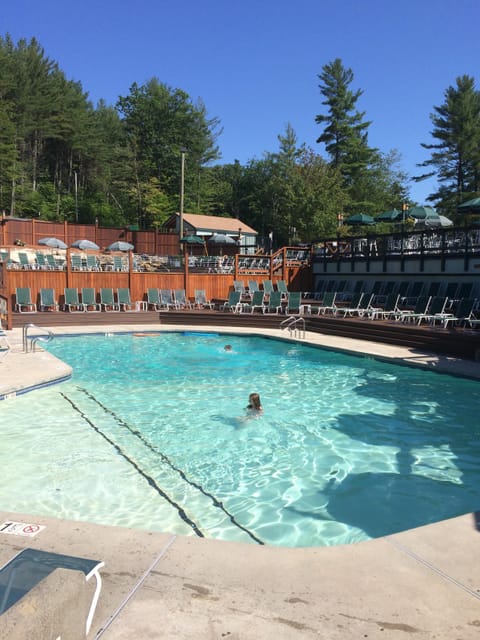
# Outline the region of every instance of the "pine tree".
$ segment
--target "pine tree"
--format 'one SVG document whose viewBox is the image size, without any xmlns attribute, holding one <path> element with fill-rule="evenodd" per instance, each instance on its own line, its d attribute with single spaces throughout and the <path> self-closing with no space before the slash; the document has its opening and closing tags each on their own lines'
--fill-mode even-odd
<svg viewBox="0 0 480 640">
<path fill-rule="evenodd" d="M 436 202 L 437 208 L 447 215 L 454 215 L 458 204 L 464 200 L 466 195 L 475 195 L 480 189 L 480 93 L 476 91 L 474 78 L 464 75 L 456 79 L 456 87 L 450 86 L 445 92 L 445 102 L 440 106 L 435 106 L 430 118 L 433 124 L 432 137 L 438 142 L 431 144 L 422 143 L 421 147 L 432 150 L 430 158 L 418 166 L 425 167 L 432 167 L 432 171 L 414 178 L 417 182 L 435 175 L 440 185 L 437 191 L 431 194 L 427 200 Z"/>
<path fill-rule="evenodd" d="M 326 99 L 321 103 L 328 108 L 328 113 L 324 115 L 317 115 L 315 119 L 317 124 L 325 125 L 323 133 L 317 138 L 317 143 L 323 143 L 333 166 L 340 171 L 348 186 L 354 185 L 356 179 L 368 170 L 370 163 L 375 159 L 376 151 L 368 146 L 368 128 L 371 123 L 363 120 L 365 112 L 356 111 L 356 104 L 363 92 L 359 90 L 353 92 L 349 87 L 353 81 L 354 77 L 352 70 L 344 67 L 341 60 L 337 58 L 331 63 L 324 66 L 322 72 L 318 77 L 321 81 L 320 92 Z"/>
</svg>

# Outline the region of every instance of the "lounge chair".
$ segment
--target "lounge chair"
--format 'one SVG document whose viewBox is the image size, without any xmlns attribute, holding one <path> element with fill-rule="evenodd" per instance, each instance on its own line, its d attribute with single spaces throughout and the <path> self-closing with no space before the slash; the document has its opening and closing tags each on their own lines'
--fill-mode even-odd
<svg viewBox="0 0 480 640">
<path fill-rule="evenodd" d="M 168 310 L 171 309 L 176 308 L 176 304 L 174 299 L 172 290 L 168 289 L 161 289 L 159 293 L 160 301 L 160 308 Z"/>
<path fill-rule="evenodd" d="M 45 254 L 41 253 L 42 252 L 37 252 L 36 255 L 36 260 L 37 268 L 43 270 L 51 270 L 52 268 L 49 263 L 47 263 L 46 259 Z"/>
<path fill-rule="evenodd" d="M 424 320 L 429 322 L 433 324 L 433 319 L 437 316 L 441 316 L 444 314 L 446 305 L 448 299 L 444 296 L 435 296 L 431 298 L 430 303 L 427 310 L 424 314 L 420 314 L 416 319 L 418 324 L 419 324 Z"/>
<path fill-rule="evenodd" d="M 26 253 L 22 252 L 18 252 L 18 256 L 21 268 L 23 269 L 30 270 L 34 268 L 34 264 L 33 266 L 29 261 L 28 255 Z"/>
<path fill-rule="evenodd" d="M 101 306 L 96 300 L 96 293 L 94 288 L 82 288 L 82 303 L 86 312 L 101 312 Z"/>
<path fill-rule="evenodd" d="M 223 303 L 219 308 L 220 311 L 232 311 L 235 313 L 239 313 L 242 307 L 241 300 L 241 291 L 233 291 L 229 293 L 228 300 Z"/>
<path fill-rule="evenodd" d="M 289 293 L 287 285 L 285 281 L 286 280 L 280 280 L 276 282 L 277 290 L 278 291 L 280 291 L 282 296 L 282 300 L 287 300 L 289 295 Z"/>
<path fill-rule="evenodd" d="M 342 314 L 344 316 L 349 315 L 353 315 L 358 309 L 364 296 L 364 293 L 355 293 L 352 297 L 351 302 L 350 300 L 349 306 L 343 307 L 338 307 L 333 311 L 334 315 Z"/>
<path fill-rule="evenodd" d="M 79 254 L 71 254 L 71 267 L 72 271 L 77 271 L 84 270 L 83 262 L 82 260 L 82 256 Z"/>
<path fill-rule="evenodd" d="M 113 288 L 100 288 L 100 304 L 101 308 L 105 311 L 120 312 L 120 305 L 115 301 L 114 297 Z"/>
<path fill-rule="evenodd" d="M 134 312 L 139 311 L 140 303 L 134 302 L 131 301 L 130 288 L 117 288 L 117 301 L 119 308 L 125 312 Z"/>
<path fill-rule="evenodd" d="M 253 296 L 254 292 L 260 290 L 258 282 L 255 280 L 249 280 L 248 283 L 248 292 L 250 296 Z"/>
<path fill-rule="evenodd" d="M 96 586 L 85 624 L 85 635 L 89 633 L 102 587 L 102 582 L 100 571 L 105 563 L 94 560 L 43 551 L 38 549 L 26 548 L 21 551 L 0 569 L 0 615 L 10 608 L 45 578 L 59 568 L 83 572 L 87 583 L 94 576 L 96 580 Z"/>
<path fill-rule="evenodd" d="M 270 293 L 267 305 L 266 306 L 265 312 L 269 313 L 273 313 L 277 314 L 282 312 L 282 301 L 281 297 L 282 295 L 280 291 L 274 291 Z"/>
<path fill-rule="evenodd" d="M 40 311 L 58 311 L 59 307 L 58 303 L 55 297 L 55 292 L 53 288 L 40 288 Z"/>
<path fill-rule="evenodd" d="M 287 295 L 287 301 L 285 309 L 285 314 L 302 314 L 304 311 L 304 306 L 301 302 L 301 292 L 289 292 Z M 280 290 L 281 297 L 283 296 L 283 292 Z"/>
<path fill-rule="evenodd" d="M 379 319 L 384 319 L 399 313 L 398 302 L 400 297 L 398 293 L 389 293 L 386 298 L 383 307 L 371 307 L 367 312 L 367 317 L 372 320 Z"/>
<path fill-rule="evenodd" d="M 467 323 L 471 324 L 473 317 L 473 312 L 476 301 L 474 298 L 463 298 L 458 304 L 454 313 L 448 313 L 436 314 L 432 319 L 432 323 L 441 322 L 444 328 L 448 327 L 449 323 L 459 326 L 462 325 L 466 326 Z"/>
<path fill-rule="evenodd" d="M 426 314 L 430 303 L 431 298 L 426 296 L 422 296 L 418 298 L 414 309 L 401 310 L 393 316 L 396 321 L 409 321 L 413 320 L 418 317 Z"/>
<path fill-rule="evenodd" d="M 245 297 L 246 291 L 245 285 L 243 280 L 234 280 L 233 284 L 234 288 L 235 291 L 239 291 L 241 293 L 241 297 Z"/>
<path fill-rule="evenodd" d="M 21 313 L 37 313 L 37 305 L 32 301 L 30 288 L 26 287 L 16 288 L 16 299 L 15 310 Z"/>
<path fill-rule="evenodd" d="M 45 254 L 45 258 L 46 262 L 52 270 L 63 270 L 64 266 L 64 265 L 63 261 L 60 265 L 60 263 L 56 261 L 55 256 L 52 254 Z"/>
<path fill-rule="evenodd" d="M 258 309 L 264 313 L 266 308 L 264 300 L 264 291 L 257 290 L 253 292 L 251 301 L 243 306 L 241 310 L 243 314 L 244 313 L 254 313 L 255 310 Z"/>
<path fill-rule="evenodd" d="M 93 271 L 99 271 L 100 269 L 98 260 L 96 255 L 91 254 L 87 254 L 86 259 L 86 266 L 88 270 Z"/>
<path fill-rule="evenodd" d="M 113 256 L 113 263 L 112 268 L 113 266 L 113 271 L 125 271 L 126 269 L 123 260 L 122 256 Z"/>
<path fill-rule="evenodd" d="M 268 296 L 269 295 L 274 291 L 274 288 L 272 280 L 263 280 L 263 289 L 264 293 Z"/>
<path fill-rule="evenodd" d="M 191 309 L 193 304 L 187 299 L 185 289 L 175 289 L 173 293 L 174 295 L 175 307 L 178 309 L 187 309 L 185 308 Z"/>
<path fill-rule="evenodd" d="M 147 293 L 147 308 L 157 311 L 161 310 L 161 305 L 158 288 L 148 288 Z"/>
<path fill-rule="evenodd" d="M 316 307 L 312 306 L 312 310 L 316 308 L 318 315 L 324 315 L 328 312 L 335 314 L 337 307 L 335 303 L 337 292 L 329 291 L 323 294 L 322 303 Z"/>
<path fill-rule="evenodd" d="M 1 318 L 0 321 L 0 358 L 4 358 L 10 352 L 11 346 L 7 335 L 3 329 L 1 323 Z"/>
<path fill-rule="evenodd" d="M 83 313 L 85 310 L 84 304 L 80 302 L 77 288 L 64 288 L 64 303 L 62 307 L 64 311 L 68 311 L 74 313 Z"/>
<path fill-rule="evenodd" d="M 214 303 L 207 299 L 206 295 L 206 291 L 202 289 L 203 290 L 194 290 L 194 306 L 197 308 L 203 308 L 207 307 L 213 310 L 214 306 Z"/>
</svg>

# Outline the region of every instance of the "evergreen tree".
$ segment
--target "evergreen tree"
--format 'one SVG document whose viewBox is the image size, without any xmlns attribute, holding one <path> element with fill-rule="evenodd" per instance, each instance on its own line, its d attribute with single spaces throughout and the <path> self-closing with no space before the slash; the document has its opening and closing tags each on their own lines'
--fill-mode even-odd
<svg viewBox="0 0 480 640">
<path fill-rule="evenodd" d="M 331 63 L 324 66 L 322 72 L 318 77 L 321 81 L 320 92 L 326 99 L 321 103 L 328 108 L 328 113 L 324 115 L 317 115 L 315 119 L 317 124 L 325 125 L 323 133 L 317 138 L 317 143 L 323 143 L 334 167 L 339 169 L 348 186 L 354 185 L 355 181 L 367 171 L 371 163 L 376 158 L 376 150 L 368 147 L 368 128 L 371 123 L 363 120 L 365 113 L 356 110 L 356 104 L 363 92 L 359 90 L 354 92 L 349 88 L 354 78 L 352 70 L 344 67 L 341 60 L 337 58 Z"/>
<path fill-rule="evenodd" d="M 465 196 L 473 196 L 480 191 L 480 94 L 475 88 L 474 78 L 464 75 L 456 79 L 456 86 L 450 86 L 445 92 L 445 102 L 440 106 L 436 106 L 430 117 L 433 124 L 432 137 L 438 142 L 431 144 L 422 144 L 423 148 L 432 150 L 430 158 L 418 166 L 430 167 L 434 170 L 413 179 L 419 181 L 435 175 L 440 185 L 437 191 L 429 195 L 428 200 L 436 203 L 438 209 L 447 215 L 455 216 L 457 205 L 465 200 Z"/>
</svg>

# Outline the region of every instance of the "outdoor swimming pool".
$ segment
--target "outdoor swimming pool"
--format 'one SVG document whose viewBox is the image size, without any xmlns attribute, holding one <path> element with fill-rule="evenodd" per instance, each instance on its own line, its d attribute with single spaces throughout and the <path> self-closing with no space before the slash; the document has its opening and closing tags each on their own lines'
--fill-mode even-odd
<svg viewBox="0 0 480 640">
<path fill-rule="evenodd" d="M 0 503 L 5 510 L 215 538 L 290 546 L 349 544 L 479 509 L 480 461 L 480 383 L 293 343 L 262 338 L 203 334 L 168 333 L 141 337 L 120 334 L 56 338 L 47 348 L 74 368 L 73 380 L 0 403 L 0 419 L 2 426 Z M 245 408 L 251 391 L 259 391 L 265 411 L 261 416 L 246 420 Z M 233 345 L 231 353 L 223 350 L 226 343 Z"/>
</svg>

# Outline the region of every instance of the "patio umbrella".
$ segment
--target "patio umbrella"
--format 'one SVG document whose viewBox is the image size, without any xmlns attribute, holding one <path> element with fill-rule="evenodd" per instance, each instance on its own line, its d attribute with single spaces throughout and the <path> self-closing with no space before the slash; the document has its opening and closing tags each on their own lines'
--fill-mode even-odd
<svg viewBox="0 0 480 640">
<path fill-rule="evenodd" d="M 433 207 L 425 206 L 418 206 L 410 208 L 405 213 L 410 217 L 414 218 L 415 220 L 419 220 L 423 221 L 427 219 L 435 218 L 439 217 L 437 212 Z"/>
<path fill-rule="evenodd" d="M 100 247 L 95 243 L 89 240 L 85 239 L 80 239 L 82 240 L 77 240 L 69 246 L 76 248 L 83 250 L 98 250 Z"/>
<path fill-rule="evenodd" d="M 133 245 L 127 242 L 121 241 L 117 241 L 107 246 L 108 250 L 113 251 L 129 251 L 134 249 Z"/>
<path fill-rule="evenodd" d="M 61 240 L 57 238 L 53 237 L 48 237 L 38 240 L 38 244 L 46 246 L 50 248 L 66 249 L 67 248 L 67 244 L 66 244 Z"/>
<path fill-rule="evenodd" d="M 180 241 L 181 243 L 194 244 L 204 244 L 204 239 L 198 236 L 194 235 L 189 235 L 191 236 L 186 236 L 181 239 Z"/>
<path fill-rule="evenodd" d="M 371 216 L 364 214 L 355 214 L 346 219 L 344 222 L 345 225 L 355 226 L 368 225 L 375 225 L 375 219 Z"/>
<path fill-rule="evenodd" d="M 480 213 L 480 197 L 478 197 L 467 201 L 458 206 L 457 209 L 459 212 L 468 213 Z"/>
<path fill-rule="evenodd" d="M 232 237 L 225 234 L 215 234 L 208 239 L 208 244 L 223 245 L 236 245 L 237 241 Z"/>
<path fill-rule="evenodd" d="M 393 210 L 383 212 L 377 216 L 376 216 L 375 220 L 378 222 L 402 222 L 402 213 L 404 212 L 398 210 L 394 208 Z"/>
<path fill-rule="evenodd" d="M 441 215 L 436 216 L 438 217 L 431 217 L 424 219 L 424 223 L 426 227 L 449 227 L 454 225 L 453 221 L 446 217 Z"/>
</svg>

